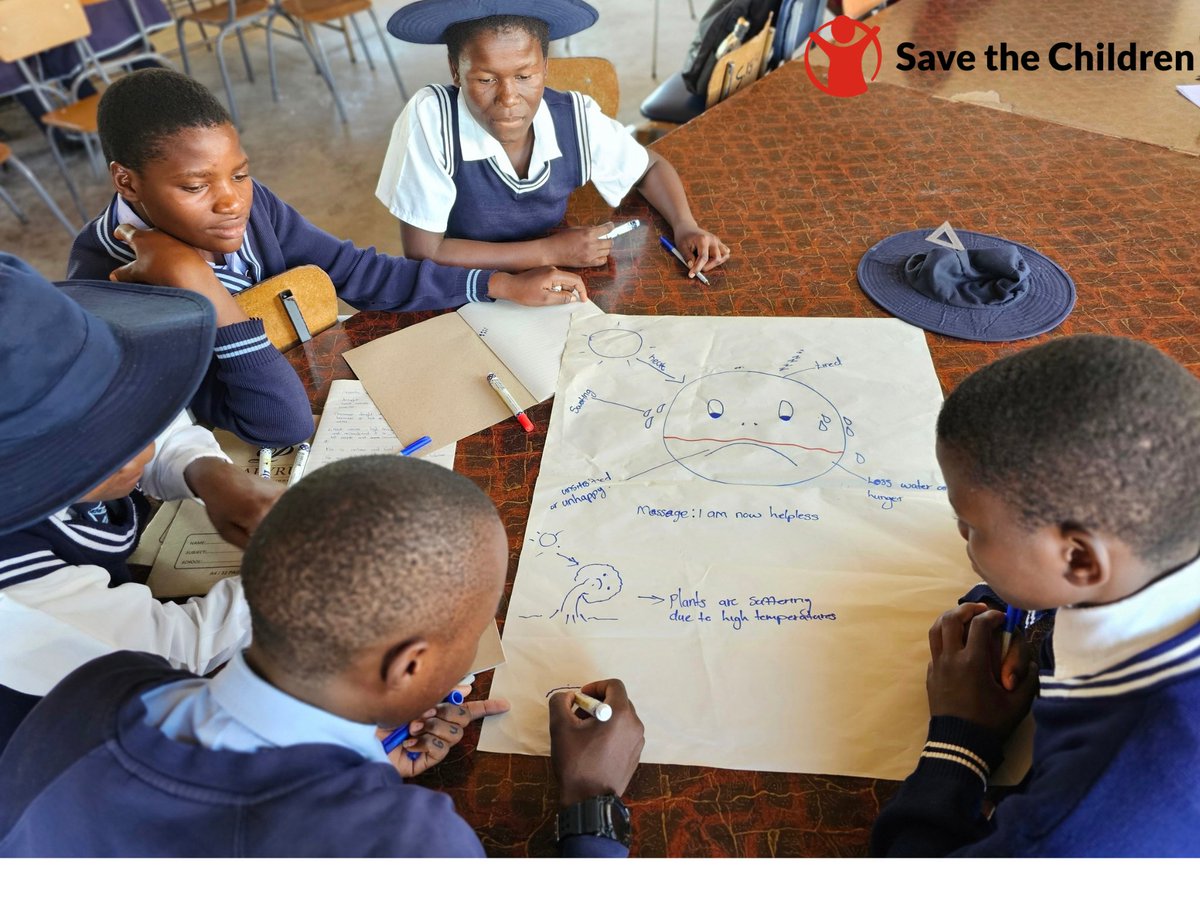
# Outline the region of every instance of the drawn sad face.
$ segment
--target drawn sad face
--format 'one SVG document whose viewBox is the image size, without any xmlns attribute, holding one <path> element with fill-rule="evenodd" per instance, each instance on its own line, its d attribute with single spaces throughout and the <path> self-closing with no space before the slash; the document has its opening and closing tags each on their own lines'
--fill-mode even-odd
<svg viewBox="0 0 1200 900">
<path fill-rule="evenodd" d="M 667 412 L 664 424 L 664 442 L 670 455 L 687 470 L 710 481 L 732 484 L 785 486 L 805 482 L 825 474 L 839 462 L 846 449 L 846 435 L 840 414 L 826 398 L 806 385 L 776 375 L 752 371 L 732 371 L 703 376 L 680 390 Z"/>
</svg>

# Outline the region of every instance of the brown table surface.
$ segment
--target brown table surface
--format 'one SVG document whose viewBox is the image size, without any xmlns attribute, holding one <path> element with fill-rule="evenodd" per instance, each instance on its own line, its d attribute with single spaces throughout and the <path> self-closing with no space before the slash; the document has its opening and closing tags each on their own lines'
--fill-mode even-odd
<svg viewBox="0 0 1200 900">
<path fill-rule="evenodd" d="M 867 21 L 879 27 L 884 59 L 878 80 L 902 85 L 948 98 L 975 92 L 995 91 L 999 103 L 1020 114 L 1200 155 L 1200 109 L 1176 92 L 1176 85 L 1196 84 L 1200 77 L 1200 4 L 1192 0 L 968 0 L 902 0 Z M 1049 66 L 1050 48 L 1058 42 L 1076 43 L 1093 52 L 1097 43 L 1113 42 L 1118 53 L 1134 42 L 1139 50 L 1188 50 L 1193 56 L 1195 71 L 1056 71 Z M 915 43 L 915 50 L 972 51 L 976 59 L 974 71 L 897 71 L 897 46 L 905 41 Z M 990 44 L 998 49 L 1002 41 L 1018 52 L 1036 50 L 1040 59 L 1037 71 L 987 71 L 984 52 Z M 876 56 L 870 52 L 868 61 L 873 69 Z M 1073 50 L 1066 57 L 1074 62 Z"/>
<path fill-rule="evenodd" d="M 622 206 L 615 218 L 639 217 L 650 224 L 619 240 L 608 267 L 585 273 L 589 291 L 602 309 L 636 314 L 780 316 L 884 316 L 855 283 L 855 266 L 866 249 L 890 233 L 952 221 L 960 227 L 997 234 L 1032 246 L 1061 263 L 1076 281 L 1079 305 L 1057 333 L 1104 332 L 1148 339 L 1200 373 L 1200 290 L 1196 289 L 1200 227 L 1200 160 L 1148 145 L 1107 138 L 1031 118 L 945 101 L 892 85 L 877 85 L 855 99 L 830 99 L 809 86 L 802 65 L 788 65 L 660 141 L 655 147 L 679 167 L 699 221 L 730 244 L 734 256 L 707 287 L 685 279 L 680 265 L 656 246 L 664 222 L 636 195 Z M 626 794 L 635 819 L 635 855 L 746 856 L 863 855 L 872 822 L 897 785 L 858 778 L 719 770 L 688 766 L 642 765 Z M 476 732 L 422 782 L 448 791 L 491 855 L 551 855 L 555 798 L 549 762 L 541 758 L 476 753 Z M 512 584 L 551 409 L 549 401 L 530 411 L 537 430 L 529 436 L 509 421 L 459 442 L 456 469 L 478 482 L 496 502 L 508 532 Z M 323 404 L 331 378 L 352 378 L 340 353 L 416 321 L 422 316 L 362 312 L 287 354 L 306 382 L 316 410 Z M 990 345 L 928 335 L 929 346 L 943 386 L 949 388 L 981 365 L 1032 343 Z M 576 222 L 603 222 L 611 212 L 601 207 L 573 211 Z"/>
</svg>

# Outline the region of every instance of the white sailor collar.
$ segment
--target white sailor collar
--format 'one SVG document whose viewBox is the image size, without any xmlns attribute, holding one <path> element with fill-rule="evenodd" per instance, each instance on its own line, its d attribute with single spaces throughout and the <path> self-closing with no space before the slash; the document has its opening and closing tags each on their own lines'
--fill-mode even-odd
<svg viewBox="0 0 1200 900">
<path fill-rule="evenodd" d="M 1084 677 L 1105 671 L 1178 635 L 1200 622 L 1200 557 L 1169 575 L 1154 582 L 1138 593 L 1118 602 L 1087 608 L 1069 607 L 1060 609 L 1056 612 L 1053 636 L 1055 670 L 1052 677 L 1054 681 Z"/>
<path fill-rule="evenodd" d="M 507 175 L 516 181 L 533 181 L 540 175 L 548 162 L 562 156 L 557 140 L 553 119 L 543 96 L 533 117 L 534 142 L 527 179 L 520 179 L 502 145 L 479 123 L 473 118 L 465 101 L 465 92 L 460 88 L 457 99 L 460 149 L 464 161 L 479 161 L 491 159 Z"/>
</svg>

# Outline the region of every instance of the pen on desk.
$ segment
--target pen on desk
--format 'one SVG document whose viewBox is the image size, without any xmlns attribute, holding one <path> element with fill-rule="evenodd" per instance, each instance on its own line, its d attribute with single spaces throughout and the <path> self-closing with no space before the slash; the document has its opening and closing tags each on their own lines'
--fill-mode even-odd
<svg viewBox="0 0 1200 900">
<path fill-rule="evenodd" d="M 633 219 L 622 224 L 616 227 L 606 234 L 602 235 L 600 239 L 613 239 L 630 232 L 641 226 L 640 219 Z"/>
<path fill-rule="evenodd" d="M 1002 662 L 1007 654 L 1015 631 L 1019 624 L 1022 613 L 1021 609 L 1008 604 L 1002 637 L 1000 658 Z"/>
<path fill-rule="evenodd" d="M 385 753 L 389 753 L 409 738 L 409 726 L 406 724 L 390 732 L 381 742 Z M 457 705 L 461 705 L 464 700 L 464 695 L 456 689 L 451 691 L 443 701 Z M 410 760 L 417 760 L 421 754 L 415 751 L 408 751 L 407 755 Z"/>
<path fill-rule="evenodd" d="M 259 462 L 258 473 L 261 478 L 267 479 L 271 479 L 271 470 L 273 458 L 273 449 L 265 447 L 259 449 Z"/>
<path fill-rule="evenodd" d="M 431 436 L 424 436 L 404 447 L 399 451 L 399 455 L 404 456 L 409 456 L 427 446 L 432 442 Z"/>
<path fill-rule="evenodd" d="M 298 445 L 296 458 L 295 458 L 287 485 L 289 487 L 295 485 L 303 476 L 304 471 L 311 449 L 311 445 L 307 442 L 303 442 Z"/>
<path fill-rule="evenodd" d="M 527 415 L 521 408 L 501 381 L 494 373 L 489 373 L 486 378 L 490 386 L 496 391 L 526 432 L 533 432 L 533 425 Z"/>
<path fill-rule="evenodd" d="M 607 722 L 612 717 L 612 708 L 606 703 L 579 691 L 573 691 L 573 698 L 576 705 L 581 709 L 601 722 Z"/>
<path fill-rule="evenodd" d="M 690 263 L 670 241 L 664 236 L 660 235 L 659 240 L 661 245 L 673 255 L 690 270 Z M 705 285 L 711 284 L 702 272 L 697 272 L 695 276 Z"/>
</svg>

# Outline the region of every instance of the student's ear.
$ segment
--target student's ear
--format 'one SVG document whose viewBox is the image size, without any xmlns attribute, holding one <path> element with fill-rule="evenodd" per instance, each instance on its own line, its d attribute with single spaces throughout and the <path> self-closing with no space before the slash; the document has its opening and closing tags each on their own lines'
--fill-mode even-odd
<svg viewBox="0 0 1200 900">
<path fill-rule="evenodd" d="M 430 661 L 427 655 L 430 646 L 426 640 L 417 638 L 398 644 L 390 648 L 382 659 L 381 670 L 382 679 L 388 692 L 410 690 L 414 684 L 425 676 L 425 669 Z"/>
<path fill-rule="evenodd" d="M 1063 554 L 1065 566 L 1065 579 L 1074 587 L 1084 589 L 1096 588 L 1109 580 L 1111 573 L 1111 554 L 1106 541 L 1100 536 L 1085 528 L 1071 525 L 1062 526 Z"/>
<path fill-rule="evenodd" d="M 460 86 L 460 76 L 458 59 L 457 59 L 452 55 L 448 55 L 449 65 L 452 79 L 452 83 L 456 86 Z"/>
<path fill-rule="evenodd" d="M 115 161 L 109 163 L 109 171 L 116 191 L 126 202 L 137 202 L 137 194 L 136 173 Z"/>
</svg>

